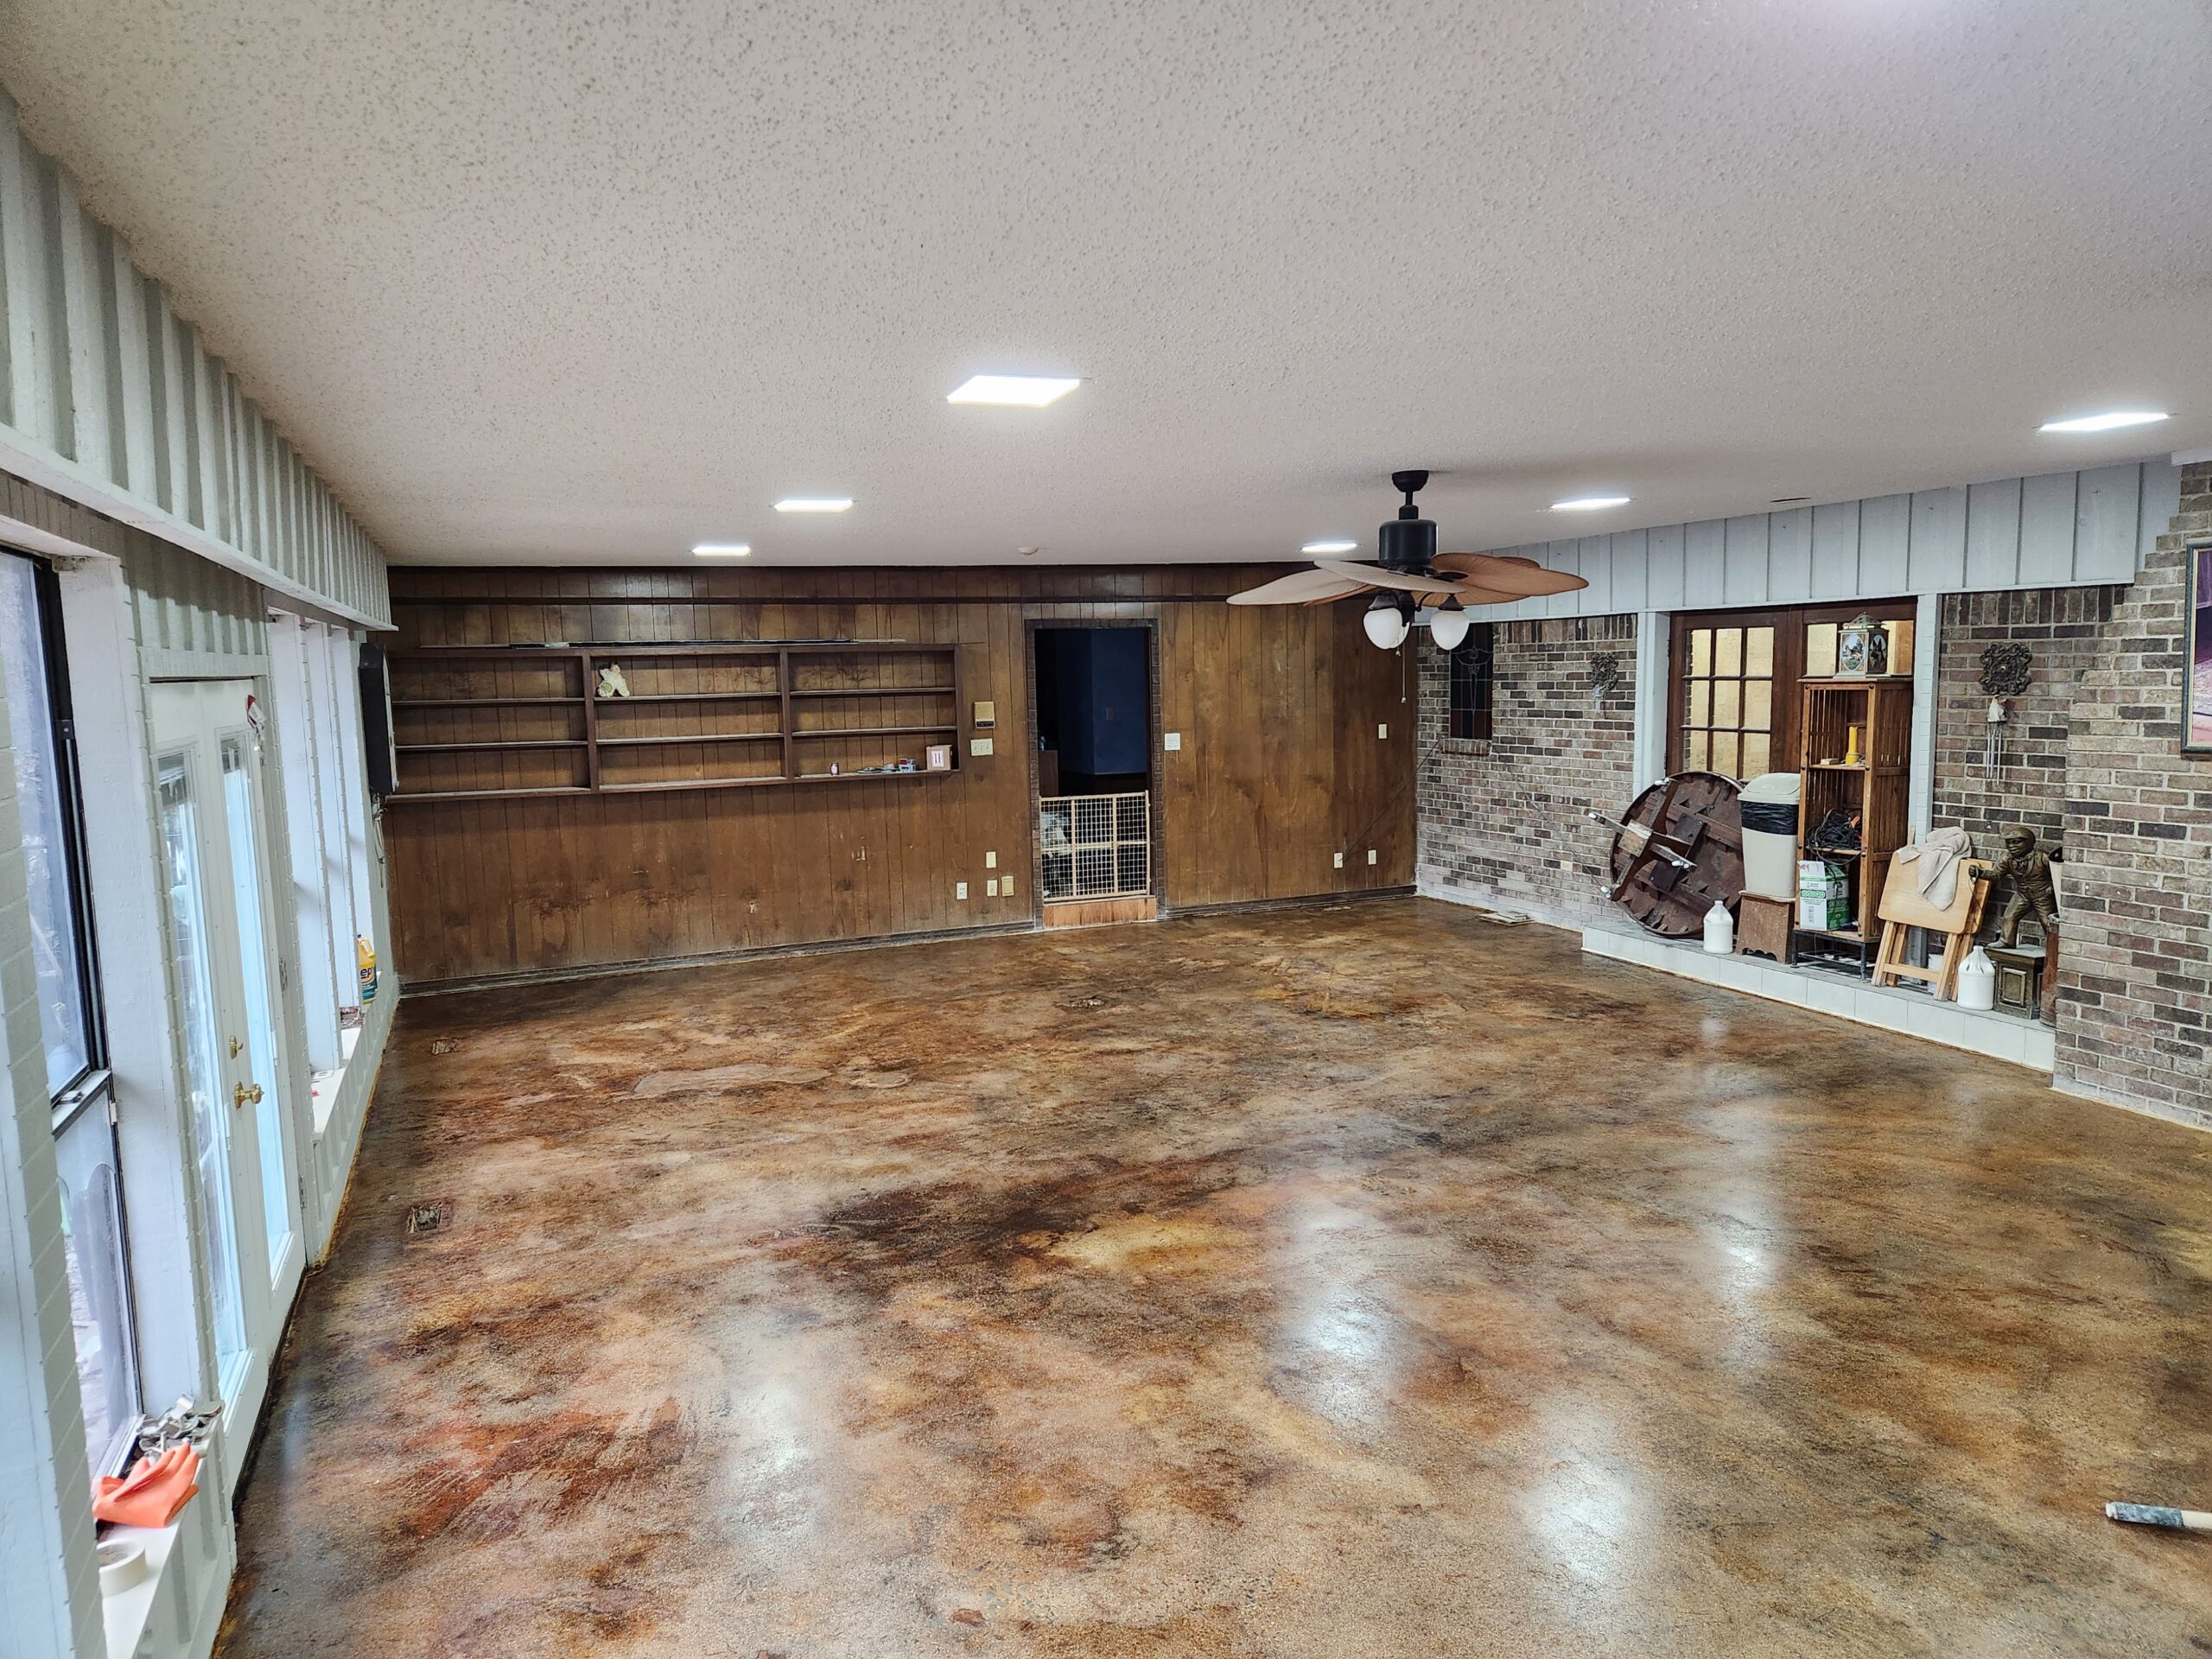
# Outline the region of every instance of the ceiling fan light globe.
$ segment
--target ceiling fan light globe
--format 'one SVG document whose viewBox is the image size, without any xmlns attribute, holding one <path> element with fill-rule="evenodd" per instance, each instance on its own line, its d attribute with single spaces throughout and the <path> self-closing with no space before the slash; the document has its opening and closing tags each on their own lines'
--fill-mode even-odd
<svg viewBox="0 0 2212 1659">
<path fill-rule="evenodd" d="M 1455 600 L 1433 613 L 1430 623 L 1431 639 L 1439 648 L 1446 652 L 1456 650 L 1467 637 L 1471 620 L 1463 607 Z"/>
<path fill-rule="evenodd" d="M 1363 625 L 1368 638 L 1376 647 L 1387 651 L 1395 650 L 1402 645 L 1408 632 L 1409 624 L 1403 601 L 1394 594 L 1378 594 L 1363 617 Z"/>
</svg>

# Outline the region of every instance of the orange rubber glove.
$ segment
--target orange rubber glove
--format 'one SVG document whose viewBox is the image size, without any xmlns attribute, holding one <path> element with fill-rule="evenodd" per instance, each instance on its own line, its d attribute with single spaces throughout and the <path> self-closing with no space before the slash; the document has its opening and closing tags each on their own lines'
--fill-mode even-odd
<svg viewBox="0 0 2212 1659">
<path fill-rule="evenodd" d="M 194 1481 L 202 1459 L 188 1445 L 178 1445 L 153 1459 L 142 1459 L 125 1478 L 103 1477 L 97 1482 L 92 1507 L 96 1520 L 124 1525 L 153 1528 L 165 1527 L 199 1490 Z"/>
</svg>

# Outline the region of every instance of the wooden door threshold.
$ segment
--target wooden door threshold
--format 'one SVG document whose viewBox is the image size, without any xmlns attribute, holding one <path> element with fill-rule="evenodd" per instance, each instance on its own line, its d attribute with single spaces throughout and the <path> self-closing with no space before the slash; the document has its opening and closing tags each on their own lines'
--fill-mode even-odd
<svg viewBox="0 0 2212 1659">
<path fill-rule="evenodd" d="M 1047 929 L 1104 925 L 1158 919 L 1157 897 L 1148 895 L 1141 897 L 1046 903 L 1042 908 L 1041 925 Z"/>
</svg>

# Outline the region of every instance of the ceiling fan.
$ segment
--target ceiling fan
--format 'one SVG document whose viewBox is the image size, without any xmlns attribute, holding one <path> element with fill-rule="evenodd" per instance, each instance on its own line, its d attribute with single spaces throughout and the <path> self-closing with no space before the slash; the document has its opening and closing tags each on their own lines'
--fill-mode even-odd
<svg viewBox="0 0 2212 1659">
<path fill-rule="evenodd" d="M 1414 498 L 1430 479 L 1427 470 L 1402 470 L 1391 474 L 1392 485 L 1405 496 L 1395 518 L 1379 526 L 1375 563 L 1317 557 L 1314 570 L 1297 572 L 1230 597 L 1229 603 L 1241 605 L 1323 604 L 1367 592 L 1376 593 L 1363 622 L 1366 634 L 1376 646 L 1391 651 L 1404 643 L 1420 605 L 1432 607 L 1431 632 L 1435 644 L 1447 651 L 1459 646 L 1471 625 L 1464 607 L 1504 603 L 1586 588 L 1586 580 L 1546 569 L 1522 556 L 1471 553 L 1436 553 L 1436 524 L 1420 517 Z"/>
</svg>

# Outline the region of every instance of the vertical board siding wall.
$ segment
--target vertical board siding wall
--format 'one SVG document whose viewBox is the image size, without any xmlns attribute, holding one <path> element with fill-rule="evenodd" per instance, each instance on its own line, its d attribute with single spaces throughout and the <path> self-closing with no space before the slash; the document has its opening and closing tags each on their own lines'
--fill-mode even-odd
<svg viewBox="0 0 2212 1659">
<path fill-rule="evenodd" d="M 138 270 L 117 234 L 85 213 L 67 172 L 22 138 L 15 105 L 0 92 L 0 460 L 39 484 L 164 538 L 290 597 L 312 602 L 354 622 L 380 626 L 389 621 L 383 557 L 373 541 L 240 387 L 238 377 L 207 350 L 196 328 L 176 316 L 166 290 Z"/>
<path fill-rule="evenodd" d="M 1275 569 L 1165 567 L 1133 571 L 980 569 L 815 571 L 394 570 L 400 645 L 852 638 L 957 645 L 965 698 L 996 703 L 993 755 L 971 757 L 972 708 L 960 710 L 961 770 L 948 776 L 532 799 L 391 803 L 385 814 L 397 968 L 414 982 L 602 966 L 782 946 L 1029 924 L 1036 912 L 1027 621 L 1154 623 L 1160 729 L 1182 734 L 1179 753 L 1153 749 L 1160 809 L 1161 897 L 1176 908 L 1405 887 L 1413 880 L 1413 686 L 1400 657 L 1367 644 L 1355 607 L 1232 609 L 1221 598 Z M 1018 883 L 1012 897 L 987 895 L 990 852 Z"/>
<path fill-rule="evenodd" d="M 1841 601 L 1919 594 L 2130 582 L 2178 503 L 2179 470 L 2164 461 L 2150 461 L 1548 543 L 1502 550 L 1586 578 L 1590 586 L 1576 592 L 1474 610 L 1477 617 L 1500 620 Z"/>
</svg>

